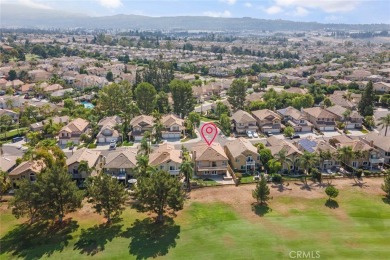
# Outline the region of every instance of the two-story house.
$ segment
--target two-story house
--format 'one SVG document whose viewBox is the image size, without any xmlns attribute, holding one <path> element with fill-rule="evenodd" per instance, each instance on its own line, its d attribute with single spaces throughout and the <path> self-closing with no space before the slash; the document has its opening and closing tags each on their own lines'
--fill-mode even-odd
<svg viewBox="0 0 390 260">
<path fill-rule="evenodd" d="M 336 121 L 338 117 L 334 114 L 319 107 L 314 107 L 310 108 L 307 108 L 302 110 L 304 114 L 307 118 L 315 127 L 321 131 L 328 131 L 335 130 L 336 122 Z"/>
<path fill-rule="evenodd" d="M 257 125 L 262 132 L 265 133 L 269 132 L 274 133 L 280 133 L 282 125 L 281 122 L 281 117 L 276 113 L 270 110 L 266 109 L 265 109 L 253 111 L 252 112 L 253 117 L 257 120 Z"/>
<path fill-rule="evenodd" d="M 302 154 L 302 153 L 296 146 L 291 143 L 284 140 L 279 139 L 274 136 L 272 136 L 266 139 L 266 145 L 268 149 L 270 149 L 271 153 L 274 157 L 278 158 L 280 151 L 281 153 L 282 149 L 288 159 L 283 162 L 282 166 L 282 170 L 289 170 L 294 171 L 299 169 L 299 158 Z"/>
<path fill-rule="evenodd" d="M 230 141 L 225 144 L 225 152 L 229 159 L 233 170 L 248 172 L 254 172 L 259 169 L 261 164 L 260 157 L 255 146 L 253 146 L 251 142 L 247 139 L 241 137 L 234 140 Z"/>
<path fill-rule="evenodd" d="M 378 150 L 379 154 L 379 158 L 371 158 L 372 163 L 373 162 L 377 162 L 381 160 L 382 159 L 384 163 L 389 164 L 390 164 L 390 137 L 386 136 L 373 132 L 370 133 L 364 136 L 360 137 L 360 141 L 361 140 Z"/>
<path fill-rule="evenodd" d="M 224 151 L 224 150 L 220 144 L 215 142 L 209 146 L 205 142 L 201 141 L 192 147 L 192 158 L 194 162 L 195 166 L 195 173 L 197 176 L 212 175 L 226 175 L 228 166 L 228 158 Z"/>
<path fill-rule="evenodd" d="M 381 158 L 379 151 L 365 142 L 361 140 L 352 139 L 344 135 L 340 135 L 342 136 L 337 136 L 332 138 L 336 149 L 339 149 L 343 147 L 351 147 L 353 152 L 360 152 L 360 156 L 353 156 L 347 163 L 356 168 L 361 167 L 369 167 L 370 169 L 377 168 L 384 163 L 384 158 Z"/>
<path fill-rule="evenodd" d="M 128 180 L 134 177 L 134 170 L 136 167 L 137 162 L 136 158 L 137 154 L 137 149 L 126 149 L 124 150 L 110 152 L 106 157 L 103 157 L 103 168 L 104 172 L 111 175 L 121 181 L 127 184 Z"/>
<path fill-rule="evenodd" d="M 174 145 L 173 145 L 166 143 L 162 145 L 161 145 L 155 150 L 150 154 L 149 159 L 150 165 L 156 167 L 160 170 L 168 171 L 171 175 L 176 176 L 178 176 L 180 172 L 180 168 L 182 161 L 182 151 L 177 149 L 175 149 Z"/>
<path fill-rule="evenodd" d="M 179 140 L 181 137 L 182 132 L 185 130 L 184 121 L 184 120 L 173 114 L 169 114 L 162 117 L 161 122 L 164 127 L 164 129 L 162 132 L 162 138 L 168 140 Z"/>
<path fill-rule="evenodd" d="M 256 124 L 256 119 L 247 112 L 242 110 L 237 110 L 231 117 L 232 122 L 234 126 L 234 131 L 238 134 L 244 134 L 248 131 L 250 131 L 257 132 L 258 128 Z"/>
<path fill-rule="evenodd" d="M 0 109 L 0 116 L 6 115 L 12 118 L 12 122 L 15 124 L 16 123 L 18 123 L 19 119 L 19 114 L 11 110 L 5 109 Z"/>
<path fill-rule="evenodd" d="M 148 131 L 152 134 L 154 123 L 154 119 L 152 116 L 144 115 L 134 117 L 130 122 L 130 125 L 132 129 L 133 130 L 129 133 L 129 137 L 133 139 L 135 141 L 140 141 L 143 137 L 145 132 Z"/>
<path fill-rule="evenodd" d="M 35 160 L 33 161 L 26 161 L 21 163 L 16 167 L 9 173 L 9 177 L 11 181 L 13 188 L 17 188 L 17 181 L 21 180 L 22 179 L 26 179 L 32 182 L 36 181 L 37 175 L 38 174 L 44 169 L 45 165 L 43 161 L 41 160 Z"/>
<path fill-rule="evenodd" d="M 335 106 L 328 107 L 324 109 L 334 114 L 337 116 L 336 120 L 344 123 L 346 129 L 353 129 L 357 128 L 358 129 L 362 128 L 363 118 L 359 113 L 360 112 L 353 110 L 355 111 L 348 110 L 348 109 L 338 105 L 333 105 Z"/>
<path fill-rule="evenodd" d="M 75 151 L 66 161 L 68 168 L 68 173 L 71 174 L 73 179 L 80 183 L 90 176 L 94 175 L 99 171 L 100 167 L 100 163 L 102 158 L 101 151 L 93 150 L 88 149 L 84 147 Z M 79 167 L 80 163 L 84 161 L 88 164 L 89 171 L 81 170 L 80 172 Z"/>
<path fill-rule="evenodd" d="M 70 122 L 60 130 L 59 135 L 59 143 L 60 145 L 64 145 L 68 143 L 68 142 L 72 142 L 75 144 L 79 144 L 81 135 L 86 132 L 89 126 L 89 122 L 83 119 L 79 118 L 77 118 Z"/>
<path fill-rule="evenodd" d="M 120 132 L 114 128 L 121 122 L 120 117 L 116 116 L 111 116 L 113 117 L 106 117 L 99 121 L 98 125 L 100 128 L 100 130 L 96 137 L 98 143 L 109 143 L 113 141 L 118 141 L 121 137 Z"/>
<path fill-rule="evenodd" d="M 293 127 L 295 132 L 311 132 L 313 128 L 313 124 L 308 121 L 306 117 L 302 112 L 298 110 L 293 107 L 289 106 L 289 107 L 283 109 L 277 110 L 277 113 L 281 116 L 284 123 L 285 124 L 290 126 Z"/>
</svg>

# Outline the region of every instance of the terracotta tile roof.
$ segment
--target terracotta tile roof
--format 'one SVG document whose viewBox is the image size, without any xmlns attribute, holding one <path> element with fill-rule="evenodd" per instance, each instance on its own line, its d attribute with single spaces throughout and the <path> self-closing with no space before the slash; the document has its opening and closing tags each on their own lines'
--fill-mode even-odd
<svg viewBox="0 0 390 260">
<path fill-rule="evenodd" d="M 96 163 L 101 153 L 100 151 L 92 150 L 90 150 L 85 147 L 75 151 L 66 161 L 66 164 L 69 166 L 77 162 L 79 163 L 82 161 L 87 161 L 89 167 L 93 167 Z"/>
<path fill-rule="evenodd" d="M 138 152 L 134 149 L 126 149 L 126 150 L 111 152 L 108 155 L 106 159 L 106 164 L 102 167 L 107 168 L 114 168 L 131 169 L 136 167 L 137 162 L 136 157 Z"/>
<path fill-rule="evenodd" d="M 230 141 L 225 144 L 226 147 L 229 151 L 231 155 L 235 158 L 246 151 L 249 151 L 257 154 L 257 148 L 254 146 L 252 144 L 249 140 L 241 137 L 234 140 Z"/>
<path fill-rule="evenodd" d="M 166 143 L 166 144 L 161 145 L 155 150 L 150 154 L 149 159 L 151 165 L 153 166 L 157 166 L 163 163 L 165 163 L 169 161 L 172 161 L 176 163 L 180 163 L 182 162 L 181 151 L 174 148 L 174 146 Z"/>
<path fill-rule="evenodd" d="M 209 146 L 203 141 L 201 141 L 192 147 L 192 151 L 195 152 L 195 161 L 219 161 L 228 160 L 228 158 L 224 151 L 222 147 L 219 143 L 214 143 Z"/>
<path fill-rule="evenodd" d="M 231 119 L 238 123 L 243 123 L 256 122 L 256 119 L 247 112 L 242 110 L 237 110 L 231 117 Z"/>
</svg>

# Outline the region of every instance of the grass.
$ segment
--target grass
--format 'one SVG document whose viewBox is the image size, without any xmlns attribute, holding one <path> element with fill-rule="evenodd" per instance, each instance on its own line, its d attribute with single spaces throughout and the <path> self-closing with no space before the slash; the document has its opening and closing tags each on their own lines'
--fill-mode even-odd
<svg viewBox="0 0 390 260">
<path fill-rule="evenodd" d="M 365 134 L 368 134 L 370 132 L 368 130 L 364 129 L 362 129 L 361 132 Z"/>
<path fill-rule="evenodd" d="M 329 204 L 326 199 L 302 198 L 284 196 L 276 197 L 266 206 L 245 205 L 254 213 L 251 217 L 243 215 L 229 205 L 221 203 L 209 203 L 187 202 L 184 210 L 174 219 L 168 219 L 162 228 L 151 222 L 147 215 L 137 213 L 127 207 L 122 216 L 122 220 L 108 227 L 102 224 L 102 219 L 99 215 L 88 213 L 73 214 L 66 227 L 60 230 L 54 230 L 43 224 L 30 227 L 20 224 L 23 220 L 16 220 L 5 206 L 1 206 L 0 222 L 1 252 L 0 259 L 22 258 L 27 259 L 49 258 L 56 259 L 86 259 L 92 256 L 97 259 L 144 259 L 158 257 L 170 259 L 259 259 L 288 259 L 290 250 L 319 251 L 321 259 L 387 259 L 390 252 L 389 242 L 390 236 L 390 205 L 384 203 L 380 196 L 368 194 L 359 190 L 341 190 L 337 202 Z"/>
<path fill-rule="evenodd" d="M 218 120 L 213 119 L 202 116 L 200 118 L 201 121 L 206 122 L 217 122 Z"/>
<path fill-rule="evenodd" d="M 29 128 L 26 127 L 22 128 L 11 130 L 5 133 L 1 133 L 0 135 L 0 139 L 9 138 L 7 139 L 20 135 L 18 134 L 23 135 L 29 130 L 27 129 Z"/>
<path fill-rule="evenodd" d="M 124 141 L 122 144 L 122 146 L 133 146 L 134 143 L 132 142 Z"/>
</svg>

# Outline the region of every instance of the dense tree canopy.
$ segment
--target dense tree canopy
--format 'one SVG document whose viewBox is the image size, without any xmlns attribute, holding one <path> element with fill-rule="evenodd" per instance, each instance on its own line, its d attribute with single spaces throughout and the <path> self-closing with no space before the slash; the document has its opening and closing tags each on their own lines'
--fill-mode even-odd
<svg viewBox="0 0 390 260">
<path fill-rule="evenodd" d="M 174 112 L 182 117 L 187 116 L 190 112 L 194 110 L 194 105 L 195 103 L 191 84 L 187 82 L 178 80 L 173 80 L 169 85 L 172 95 L 173 103 L 173 108 Z"/>
</svg>

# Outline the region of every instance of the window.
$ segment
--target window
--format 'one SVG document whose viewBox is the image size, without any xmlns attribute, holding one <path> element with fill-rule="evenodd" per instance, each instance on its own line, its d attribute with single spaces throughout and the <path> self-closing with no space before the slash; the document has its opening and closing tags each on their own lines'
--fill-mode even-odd
<svg viewBox="0 0 390 260">
<path fill-rule="evenodd" d="M 176 170 L 175 166 L 171 166 L 170 165 L 169 170 L 172 171 Z"/>
<path fill-rule="evenodd" d="M 217 163 L 216 162 L 212 162 L 212 167 L 217 167 Z"/>
<path fill-rule="evenodd" d="M 363 162 L 363 165 L 368 165 L 368 162 Z"/>
<path fill-rule="evenodd" d="M 125 173 L 126 171 L 126 169 L 122 168 L 120 168 L 119 171 L 121 173 Z"/>
<path fill-rule="evenodd" d="M 227 161 L 222 161 L 222 165 L 225 166 L 227 165 Z"/>
<path fill-rule="evenodd" d="M 257 156 L 257 160 L 260 160 L 260 156 Z"/>
<path fill-rule="evenodd" d="M 239 159 L 234 160 L 238 163 L 239 161 Z"/>
<path fill-rule="evenodd" d="M 160 168 L 161 170 L 165 168 L 164 167 L 163 165 L 160 165 Z"/>
<path fill-rule="evenodd" d="M 390 156 L 390 152 L 385 152 L 385 156 Z"/>
</svg>

